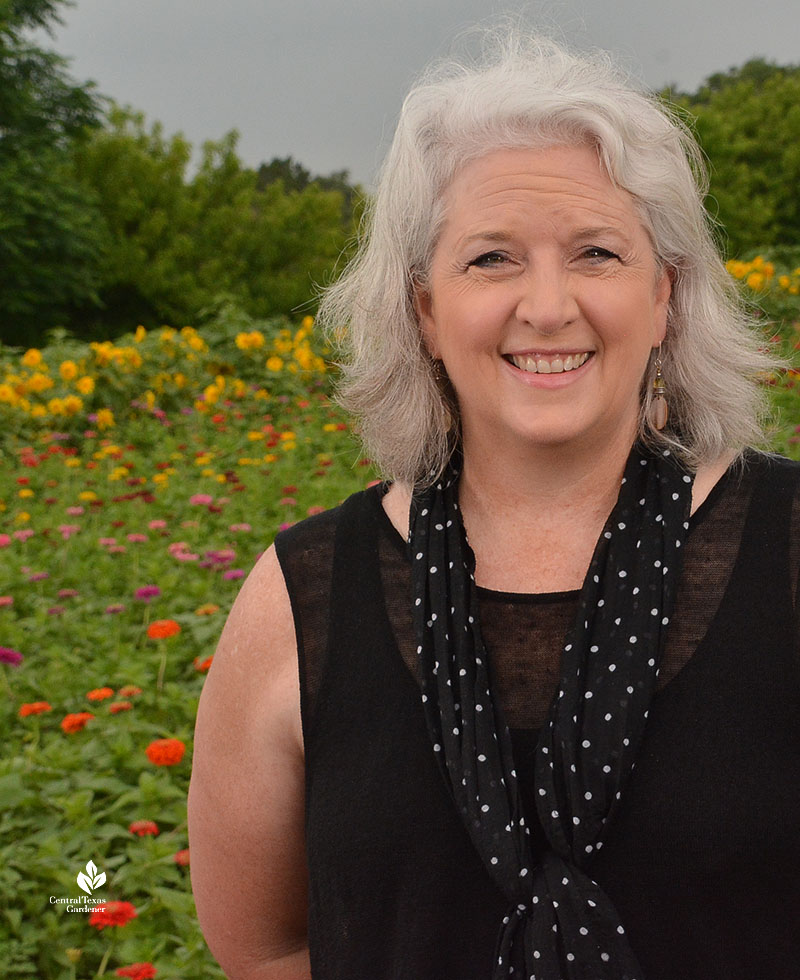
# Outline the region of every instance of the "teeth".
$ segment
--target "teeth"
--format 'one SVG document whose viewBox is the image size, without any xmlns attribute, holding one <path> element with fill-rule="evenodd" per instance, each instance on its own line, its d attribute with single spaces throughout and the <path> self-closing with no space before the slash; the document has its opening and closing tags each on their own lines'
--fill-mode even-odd
<svg viewBox="0 0 800 980">
<path fill-rule="evenodd" d="M 569 355 L 565 357 L 556 356 L 551 359 L 522 355 L 509 355 L 509 360 L 519 369 L 531 373 L 537 373 L 546 374 L 567 372 L 581 367 L 590 356 L 590 352 L 584 352 L 579 354 Z"/>
</svg>

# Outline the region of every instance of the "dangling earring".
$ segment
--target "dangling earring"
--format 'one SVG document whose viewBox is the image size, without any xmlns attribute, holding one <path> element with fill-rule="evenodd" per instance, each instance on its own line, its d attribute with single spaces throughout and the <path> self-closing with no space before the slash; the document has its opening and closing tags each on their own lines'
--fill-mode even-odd
<svg viewBox="0 0 800 980">
<path fill-rule="evenodd" d="M 666 398 L 666 386 L 662 376 L 661 349 L 660 343 L 655 362 L 656 373 L 653 382 L 653 395 L 649 411 L 650 422 L 655 429 L 659 431 L 663 430 L 667 424 L 668 414 L 668 404 Z"/>
</svg>

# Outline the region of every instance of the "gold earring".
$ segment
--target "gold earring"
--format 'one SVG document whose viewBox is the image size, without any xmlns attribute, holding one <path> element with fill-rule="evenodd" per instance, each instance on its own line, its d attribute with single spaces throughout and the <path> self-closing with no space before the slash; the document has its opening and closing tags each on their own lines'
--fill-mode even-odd
<svg viewBox="0 0 800 980">
<path fill-rule="evenodd" d="M 653 382 L 653 395 L 649 411 L 650 422 L 656 430 L 660 431 L 664 429 L 667 423 L 668 415 L 668 404 L 666 398 L 667 389 L 662 375 L 661 343 L 659 347 L 655 362 L 656 373 Z"/>
</svg>

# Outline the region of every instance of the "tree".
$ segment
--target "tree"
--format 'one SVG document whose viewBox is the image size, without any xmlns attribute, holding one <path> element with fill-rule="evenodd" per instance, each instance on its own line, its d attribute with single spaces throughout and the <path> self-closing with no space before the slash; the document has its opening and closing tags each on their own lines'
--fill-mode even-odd
<svg viewBox="0 0 800 980">
<path fill-rule="evenodd" d="M 669 93 L 670 97 L 693 116 L 695 132 L 710 162 L 710 191 L 707 206 L 724 227 L 729 255 L 737 255 L 763 247 L 793 245 L 800 243 L 800 133 L 800 67 L 775 65 L 755 58 L 740 67 L 710 76 L 695 94 Z"/>
<path fill-rule="evenodd" d="M 59 20 L 58 11 L 64 0 L 0 0 L 0 339 L 8 343 L 31 343 L 39 341 L 45 329 L 64 317 L 75 303 L 91 302 L 95 296 L 95 263 L 102 246 L 93 197 L 75 177 L 70 147 L 100 120 L 100 101 L 91 84 L 78 85 L 68 77 L 65 60 L 29 41 L 28 32 L 34 28 L 51 29 Z"/>
</svg>

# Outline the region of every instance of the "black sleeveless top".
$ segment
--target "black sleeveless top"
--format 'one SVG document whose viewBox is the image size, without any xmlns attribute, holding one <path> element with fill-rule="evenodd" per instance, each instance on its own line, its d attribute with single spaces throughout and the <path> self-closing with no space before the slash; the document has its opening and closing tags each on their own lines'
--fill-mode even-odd
<svg viewBox="0 0 800 980">
<path fill-rule="evenodd" d="M 643 746 L 615 821 L 586 870 L 616 905 L 647 980 L 795 980 L 800 974 L 800 664 L 796 630 L 797 572 L 800 559 L 800 464 L 753 452 L 726 474 L 692 518 L 677 603 Z M 492 975 L 493 953 L 506 902 L 486 872 L 461 822 L 432 752 L 417 684 L 406 544 L 389 521 L 377 487 L 350 497 L 342 506 L 294 526 L 275 540 L 297 628 L 306 766 L 306 836 L 310 880 L 309 939 L 313 977 L 317 980 L 483 980 Z M 480 612 L 496 699 L 510 727 L 528 824 L 545 847 L 536 814 L 532 773 L 536 737 L 556 688 L 562 639 L 574 616 L 578 592 L 523 596 L 480 590 Z"/>
</svg>

